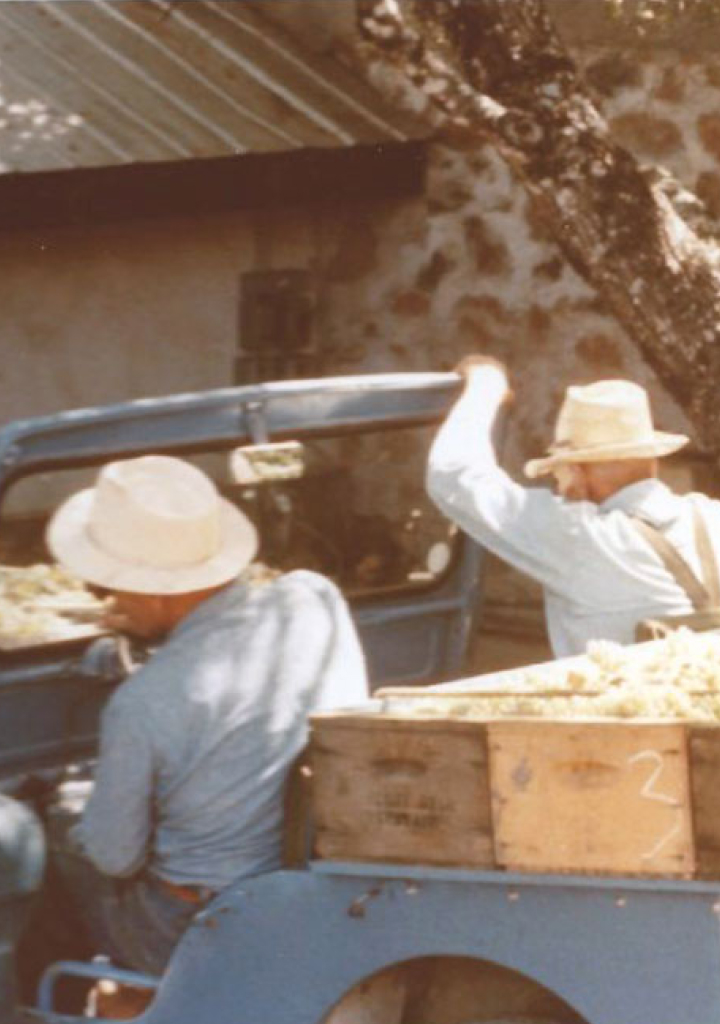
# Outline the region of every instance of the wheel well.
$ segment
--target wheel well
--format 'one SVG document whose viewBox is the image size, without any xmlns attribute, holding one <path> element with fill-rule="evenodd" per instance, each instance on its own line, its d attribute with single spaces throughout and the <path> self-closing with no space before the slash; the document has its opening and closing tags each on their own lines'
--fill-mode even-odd
<svg viewBox="0 0 720 1024">
<path fill-rule="evenodd" d="M 431 956 L 396 963 L 359 982 L 340 999 L 319 1024 L 484 1024 L 498 1024 L 503 1019 L 547 1024 L 588 1024 L 570 1005 L 548 989 L 521 973 L 487 960 L 454 956 Z"/>
</svg>

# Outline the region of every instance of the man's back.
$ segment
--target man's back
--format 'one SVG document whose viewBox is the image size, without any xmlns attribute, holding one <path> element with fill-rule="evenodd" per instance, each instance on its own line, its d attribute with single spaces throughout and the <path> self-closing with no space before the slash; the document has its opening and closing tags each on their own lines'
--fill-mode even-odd
<svg viewBox="0 0 720 1024">
<path fill-rule="evenodd" d="M 639 518 L 663 534 L 699 578 L 701 570 L 694 534 L 693 503 L 707 525 L 716 559 L 720 565 L 720 505 L 701 495 L 679 497 L 658 480 L 647 480 L 625 488 L 598 506 L 588 502 L 567 502 L 547 496 L 555 505 L 556 518 L 549 514 L 543 529 L 537 528 L 538 579 L 544 584 L 548 626 L 555 651 L 569 654 L 583 651 L 588 641 L 599 637 L 627 644 L 634 641 L 636 624 L 643 619 L 692 613 L 691 600 L 640 532 L 634 518 Z M 529 498 L 527 513 L 530 518 L 546 497 Z"/>
<path fill-rule="evenodd" d="M 633 522 L 635 516 L 661 531 L 698 575 L 700 570 L 693 529 L 693 500 L 707 525 L 716 558 L 720 563 L 720 505 L 699 495 L 692 499 L 675 495 L 655 477 L 651 455 L 669 454 L 688 439 L 652 431 L 648 408 L 635 408 L 632 403 L 643 390 L 619 381 L 596 385 L 601 398 L 612 397 L 612 403 L 595 402 L 594 388 L 571 388 L 578 435 L 592 435 L 578 446 L 564 434 L 572 425 L 561 411 L 557 442 L 550 457 L 527 464 L 531 476 L 555 466 L 576 476 L 578 472 L 601 493 L 560 498 L 548 488 L 520 486 L 498 464 L 492 442 L 492 427 L 509 390 L 503 370 L 488 364 L 471 371 L 468 386 L 440 430 L 430 452 L 427 482 L 430 495 L 439 507 L 467 533 L 505 561 L 537 580 L 544 587 L 548 630 L 555 655 L 564 656 L 582 652 L 590 639 L 606 639 L 624 643 L 633 642 L 637 622 L 647 618 L 687 614 L 693 610 L 689 597 Z M 625 483 L 609 487 L 608 467 Z M 626 430 L 636 413 L 641 417 L 637 432 Z"/>
<path fill-rule="evenodd" d="M 308 714 L 320 708 L 355 703 L 367 695 L 362 653 L 346 607 L 335 586 L 317 574 L 299 570 L 258 587 L 235 583 L 208 600 L 180 624 L 149 662 L 116 692 L 103 721 L 103 744 L 94 793 L 84 819 L 83 839 L 94 861 L 111 874 L 128 873 L 149 854 L 149 869 L 167 881 L 221 888 L 235 878 L 279 868 L 283 786 L 287 770 L 306 742 Z"/>
</svg>

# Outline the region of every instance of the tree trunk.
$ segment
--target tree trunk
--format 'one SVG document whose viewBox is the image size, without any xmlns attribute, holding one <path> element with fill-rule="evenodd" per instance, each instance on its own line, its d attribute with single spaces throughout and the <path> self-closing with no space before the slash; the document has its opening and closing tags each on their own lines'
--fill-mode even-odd
<svg viewBox="0 0 720 1024">
<path fill-rule="evenodd" d="M 652 184 L 629 153 L 614 142 L 553 27 L 541 0 L 359 0 L 359 19 L 370 62 L 406 89 L 408 97 L 417 100 L 419 90 L 434 109 L 438 123 L 460 126 L 494 143 L 523 181 L 539 211 L 567 258 L 604 300 L 690 418 L 700 448 L 720 454 L 720 279 L 717 244 L 695 232 L 673 207 L 660 184 Z"/>
</svg>

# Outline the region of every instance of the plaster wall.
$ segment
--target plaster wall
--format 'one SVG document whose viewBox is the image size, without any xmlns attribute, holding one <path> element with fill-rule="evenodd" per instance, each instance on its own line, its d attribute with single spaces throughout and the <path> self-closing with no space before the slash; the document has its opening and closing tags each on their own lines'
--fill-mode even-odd
<svg viewBox="0 0 720 1024">
<path fill-rule="evenodd" d="M 252 234 L 220 219 L 200 222 L 190 220 L 146 225 L 139 223 L 37 233 L 17 233 L 5 237 L 0 258 L 0 331 L 1 339 L 0 392 L 4 420 L 143 396 L 228 385 L 231 381 L 233 327 L 236 319 L 237 272 L 252 261 Z"/>
</svg>

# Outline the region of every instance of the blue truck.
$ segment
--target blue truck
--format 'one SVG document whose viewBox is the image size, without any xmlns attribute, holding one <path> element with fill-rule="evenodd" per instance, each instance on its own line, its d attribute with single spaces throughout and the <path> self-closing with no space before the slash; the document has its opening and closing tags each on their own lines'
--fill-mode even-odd
<svg viewBox="0 0 720 1024">
<path fill-rule="evenodd" d="M 197 914 L 161 979 L 138 976 L 109 964 L 71 960 L 72 950 L 47 953 L 37 912 L 47 883 L 47 839 L 43 815 L 50 799 L 93 763 L 101 707 L 127 671 L 128 650 L 116 636 L 70 638 L 0 650 L 0 1021 L 14 1024 L 76 1022 L 78 1011 L 62 1004 L 67 979 L 109 977 L 151 989 L 155 997 L 137 1020 L 156 1024 L 720 1024 L 720 881 L 514 873 L 411 864 L 317 860 L 293 784 L 288 788 L 288 851 L 284 870 L 231 885 Z M 0 561 L 43 559 L 42 528 L 48 509 L 109 459 L 157 451 L 195 459 L 263 526 L 263 559 L 284 569 L 307 563 L 337 578 L 350 601 L 366 651 L 373 685 L 424 685 L 457 678 L 482 603 L 483 553 L 433 511 L 423 496 L 423 461 L 431 433 L 459 391 L 454 374 L 392 374 L 258 385 L 145 400 L 17 422 L 0 429 Z M 242 446 L 265 446 L 290 439 L 304 445 L 305 470 L 296 480 L 249 486 L 227 474 L 228 456 Z"/>
</svg>

